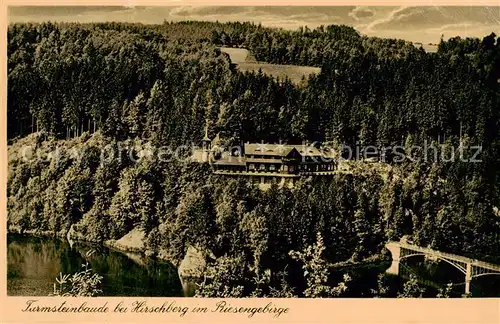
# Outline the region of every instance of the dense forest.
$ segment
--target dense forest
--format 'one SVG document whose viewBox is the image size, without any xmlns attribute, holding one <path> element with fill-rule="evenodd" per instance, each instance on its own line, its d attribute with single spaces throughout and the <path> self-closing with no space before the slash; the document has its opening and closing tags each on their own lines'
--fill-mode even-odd
<svg viewBox="0 0 500 324">
<path fill-rule="evenodd" d="M 293 31 L 268 28 L 249 23 L 169 22 L 159 25 L 112 23 L 78 24 L 74 23 L 12 24 L 8 30 L 8 136 L 9 140 L 8 227 L 66 233 L 73 223 L 92 242 L 121 237 L 136 226 L 146 231 L 148 251 L 178 263 L 191 245 L 216 255 L 212 270 L 216 269 L 208 294 L 236 296 L 258 294 L 290 295 L 282 272 L 287 268 L 288 278 L 302 277 L 301 264 L 307 256 L 322 264 L 310 247 L 324 246 L 323 257 L 330 262 L 362 259 L 380 253 L 385 242 L 409 235 L 416 244 L 484 259 L 500 255 L 500 131 L 500 40 L 494 33 L 481 39 L 458 37 L 441 41 L 437 53 L 429 53 L 402 40 L 367 37 L 348 26 L 331 26 Z M 433 143 L 444 155 L 460 145 L 481 146 L 481 163 L 469 163 L 462 160 L 426 161 L 420 151 L 411 151 L 411 159 L 392 164 L 390 175 L 357 173 L 336 175 L 333 179 L 304 180 L 292 189 L 274 186 L 263 192 L 240 181 L 219 178 L 211 174 L 209 165 L 180 160 L 164 162 L 144 157 L 138 164 L 128 158 L 102 160 L 101 149 L 108 146 L 117 151 L 128 146 L 148 145 L 152 147 L 200 144 L 206 125 L 210 136 L 225 144 L 254 141 L 299 143 L 304 140 L 351 145 L 412 146 Z M 247 47 L 258 60 L 271 63 L 318 66 L 322 72 L 294 86 L 290 80 L 276 80 L 259 71 L 242 73 L 233 68 L 229 57 L 220 53 L 219 46 Z M 57 147 L 57 158 L 24 160 L 18 155 L 26 144 L 33 144 L 42 156 Z M 307 275 L 301 284 L 292 284 L 298 295 L 336 295 L 339 287 L 309 292 Z"/>
</svg>

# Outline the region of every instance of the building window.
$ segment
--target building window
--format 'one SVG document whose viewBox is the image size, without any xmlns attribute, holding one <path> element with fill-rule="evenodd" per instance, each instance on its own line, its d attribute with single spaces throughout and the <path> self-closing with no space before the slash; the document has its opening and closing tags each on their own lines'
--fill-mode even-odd
<svg viewBox="0 0 500 324">
<path fill-rule="evenodd" d="M 264 171 L 265 171 L 265 165 L 264 164 L 260 164 L 259 169 L 259 170 Z"/>
<path fill-rule="evenodd" d="M 255 171 L 255 165 L 253 164 L 249 164 L 249 170 L 253 171 L 254 169 Z"/>
<path fill-rule="evenodd" d="M 273 164 L 271 164 L 269 168 L 270 171 L 275 171 L 276 170 L 276 166 Z"/>
<path fill-rule="evenodd" d="M 292 166 L 290 166 L 289 169 L 290 172 L 294 172 L 294 167 Z"/>
</svg>

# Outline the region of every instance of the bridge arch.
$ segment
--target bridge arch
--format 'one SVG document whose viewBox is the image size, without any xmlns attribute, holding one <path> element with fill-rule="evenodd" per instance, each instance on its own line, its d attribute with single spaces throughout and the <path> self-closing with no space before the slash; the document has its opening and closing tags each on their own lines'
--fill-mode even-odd
<svg viewBox="0 0 500 324">
<path fill-rule="evenodd" d="M 484 273 L 471 276 L 471 278 L 478 278 L 488 275 L 496 275 L 500 276 L 500 273 L 490 272 L 492 273 Z"/>
<path fill-rule="evenodd" d="M 409 254 L 402 256 L 401 255 L 399 259 L 401 260 L 409 258 L 416 256 L 424 256 L 427 254 L 421 253 L 411 253 L 413 254 Z"/>
<path fill-rule="evenodd" d="M 438 257 L 438 260 L 440 260 L 444 261 L 453 266 L 464 274 L 468 273 L 467 272 L 466 268 L 463 267 L 451 261 L 446 259 L 447 258 Z"/>
<path fill-rule="evenodd" d="M 437 257 L 437 260 L 445 261 L 447 263 L 451 265 L 457 269 L 464 274 L 466 274 L 466 268 L 459 265 L 454 262 L 442 257 Z M 403 256 L 400 256 L 399 260 L 401 261 L 402 260 L 417 256 L 426 256 L 427 254 L 421 252 L 417 252 L 417 253 L 408 254 Z"/>
</svg>

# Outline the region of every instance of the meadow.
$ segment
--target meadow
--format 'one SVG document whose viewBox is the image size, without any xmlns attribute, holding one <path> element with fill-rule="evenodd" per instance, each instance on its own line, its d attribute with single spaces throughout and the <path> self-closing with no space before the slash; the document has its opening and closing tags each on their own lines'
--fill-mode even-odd
<svg viewBox="0 0 500 324">
<path fill-rule="evenodd" d="M 303 78 L 307 79 L 311 74 L 320 74 L 321 69 L 316 67 L 292 65 L 271 64 L 263 62 L 258 62 L 247 49 L 241 48 L 236 48 L 220 47 L 221 51 L 229 55 L 232 63 L 236 64 L 237 69 L 242 72 L 253 71 L 259 71 L 259 69 L 266 75 L 281 79 L 289 78 L 294 84 L 298 84 Z"/>
</svg>

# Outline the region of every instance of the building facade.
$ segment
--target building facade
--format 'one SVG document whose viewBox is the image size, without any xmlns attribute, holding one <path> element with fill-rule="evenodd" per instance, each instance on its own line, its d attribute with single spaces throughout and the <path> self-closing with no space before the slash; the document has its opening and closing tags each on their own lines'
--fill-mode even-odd
<svg viewBox="0 0 500 324">
<path fill-rule="evenodd" d="M 306 145 L 261 144 L 253 143 L 245 143 L 242 151 L 237 149 L 231 152 L 226 152 L 219 158 L 210 161 L 213 166 L 215 174 L 237 177 L 248 177 L 251 182 L 265 184 L 276 182 L 280 184 L 289 184 L 293 185 L 299 178 L 309 176 L 328 176 L 333 175 L 336 168 L 335 157 L 334 153 L 330 151 L 321 151 L 315 147 Z"/>
</svg>

